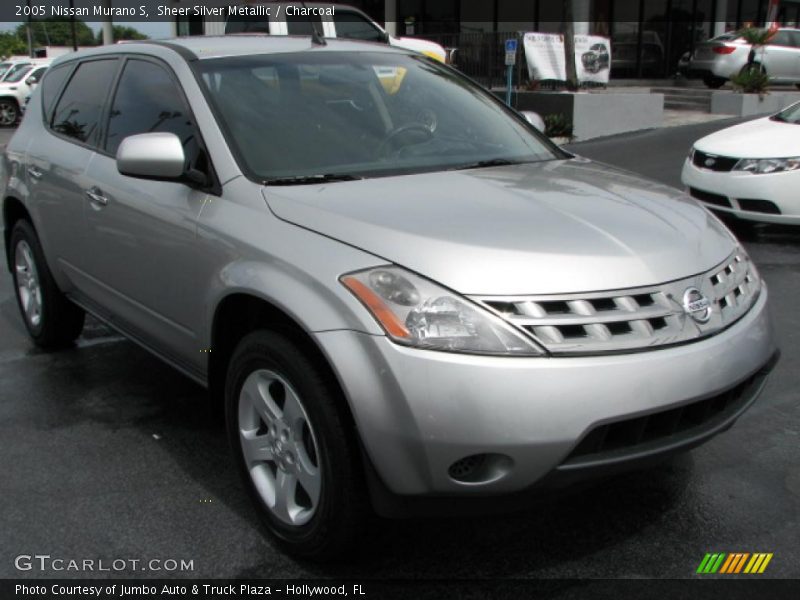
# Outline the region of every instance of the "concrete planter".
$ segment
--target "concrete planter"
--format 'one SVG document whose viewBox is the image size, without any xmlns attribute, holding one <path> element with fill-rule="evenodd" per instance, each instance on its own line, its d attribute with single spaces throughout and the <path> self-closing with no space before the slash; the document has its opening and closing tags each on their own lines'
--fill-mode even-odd
<svg viewBox="0 0 800 600">
<path fill-rule="evenodd" d="M 553 114 L 562 114 L 573 123 L 573 140 L 583 140 L 645 129 L 656 128 L 663 126 L 663 110 L 664 98 L 663 94 L 652 94 L 608 91 L 598 92 L 562 92 L 533 91 L 514 93 L 513 102 L 516 109 L 521 111 L 528 110 L 535 111 L 543 117 Z M 498 96 L 503 97 L 502 93 L 498 91 Z"/>
<path fill-rule="evenodd" d="M 712 94 L 711 101 L 711 113 L 716 114 L 726 114 L 740 116 L 750 116 L 775 113 L 796 102 L 800 101 L 800 92 L 771 92 L 761 97 L 757 94 L 746 94 L 730 91 L 717 91 Z"/>
</svg>

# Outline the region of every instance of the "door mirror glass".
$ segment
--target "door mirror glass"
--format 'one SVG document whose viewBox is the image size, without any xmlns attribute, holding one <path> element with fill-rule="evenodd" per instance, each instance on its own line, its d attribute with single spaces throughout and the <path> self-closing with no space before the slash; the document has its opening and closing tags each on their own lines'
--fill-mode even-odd
<svg viewBox="0 0 800 600">
<path fill-rule="evenodd" d="M 116 158 L 118 171 L 124 175 L 140 178 L 162 180 L 177 180 L 184 176 L 186 159 L 184 150 L 180 140 L 174 133 L 160 132 L 134 135 L 125 138 L 119 146 Z"/>
</svg>

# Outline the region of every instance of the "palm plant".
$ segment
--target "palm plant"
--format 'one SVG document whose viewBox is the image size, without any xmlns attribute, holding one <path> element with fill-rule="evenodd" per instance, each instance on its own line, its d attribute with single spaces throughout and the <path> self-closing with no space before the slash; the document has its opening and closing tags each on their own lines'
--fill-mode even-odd
<svg viewBox="0 0 800 600">
<path fill-rule="evenodd" d="M 738 33 L 751 47 L 746 64 L 738 74 L 732 77 L 731 81 L 735 88 L 739 89 L 744 93 L 757 93 L 761 95 L 766 94 L 769 86 L 769 78 L 762 64 L 757 61 L 757 56 L 762 48 L 767 45 L 774 34 L 775 30 L 750 27 L 742 30 Z"/>
</svg>

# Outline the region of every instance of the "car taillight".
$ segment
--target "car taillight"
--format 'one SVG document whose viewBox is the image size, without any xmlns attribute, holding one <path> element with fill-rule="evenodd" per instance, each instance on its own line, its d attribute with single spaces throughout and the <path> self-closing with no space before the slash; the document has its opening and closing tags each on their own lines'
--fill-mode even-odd
<svg viewBox="0 0 800 600">
<path fill-rule="evenodd" d="M 717 54 L 723 55 L 727 55 L 732 53 L 736 50 L 735 46 L 716 46 L 712 47 L 712 51 Z"/>
</svg>

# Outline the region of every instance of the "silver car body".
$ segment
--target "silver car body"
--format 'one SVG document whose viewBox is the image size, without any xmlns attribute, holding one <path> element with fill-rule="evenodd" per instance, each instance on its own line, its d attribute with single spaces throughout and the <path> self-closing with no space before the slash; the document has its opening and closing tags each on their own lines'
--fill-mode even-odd
<svg viewBox="0 0 800 600">
<path fill-rule="evenodd" d="M 120 174 L 114 158 L 56 136 L 43 126 L 40 85 L 3 159 L 2 198 L 21 202 L 32 218 L 57 283 L 69 297 L 202 384 L 209 385 L 215 320 L 227 301 L 241 295 L 263 300 L 287 315 L 309 334 L 331 365 L 346 396 L 370 467 L 385 490 L 402 495 L 491 495 L 525 490 L 553 473 L 589 471 L 692 446 L 726 428 L 755 400 L 776 349 L 767 309 L 767 289 L 731 233 L 697 203 L 675 190 L 579 157 L 530 164 L 290 187 L 267 187 L 244 176 L 188 62 L 224 56 L 309 51 L 308 37 L 229 37 L 187 38 L 168 43 L 134 43 L 90 50 L 55 62 L 133 53 L 160 61 L 171 69 L 183 89 L 210 154 L 219 184 L 217 193 L 200 192 L 180 183 L 133 179 Z M 386 264 L 398 264 L 466 297 L 537 341 L 548 353 L 539 357 L 501 357 L 415 349 L 393 343 L 366 309 L 339 281 L 342 274 Z M 619 424 L 641 423 L 640 435 L 628 445 L 605 445 L 575 453 L 588 438 Z M 656 425 L 716 402 L 727 408 L 699 425 L 657 437 Z M 493 473 L 479 481 L 460 481 L 448 470 L 457 461 L 476 454 L 497 458 Z M 332 40 L 313 52 L 365 49 L 375 52 L 403 53 L 388 47 Z M 709 319 L 701 323 L 686 295 L 693 288 L 709 300 Z"/>
<path fill-rule="evenodd" d="M 726 34 L 697 45 L 690 59 L 689 72 L 696 75 L 709 75 L 721 79 L 729 79 L 738 74 L 747 63 L 751 48 L 743 39 L 733 34 Z M 756 52 L 755 61 L 761 64 L 772 81 L 776 83 L 800 83 L 800 29 L 781 28 L 777 30 L 771 42 Z"/>
</svg>

